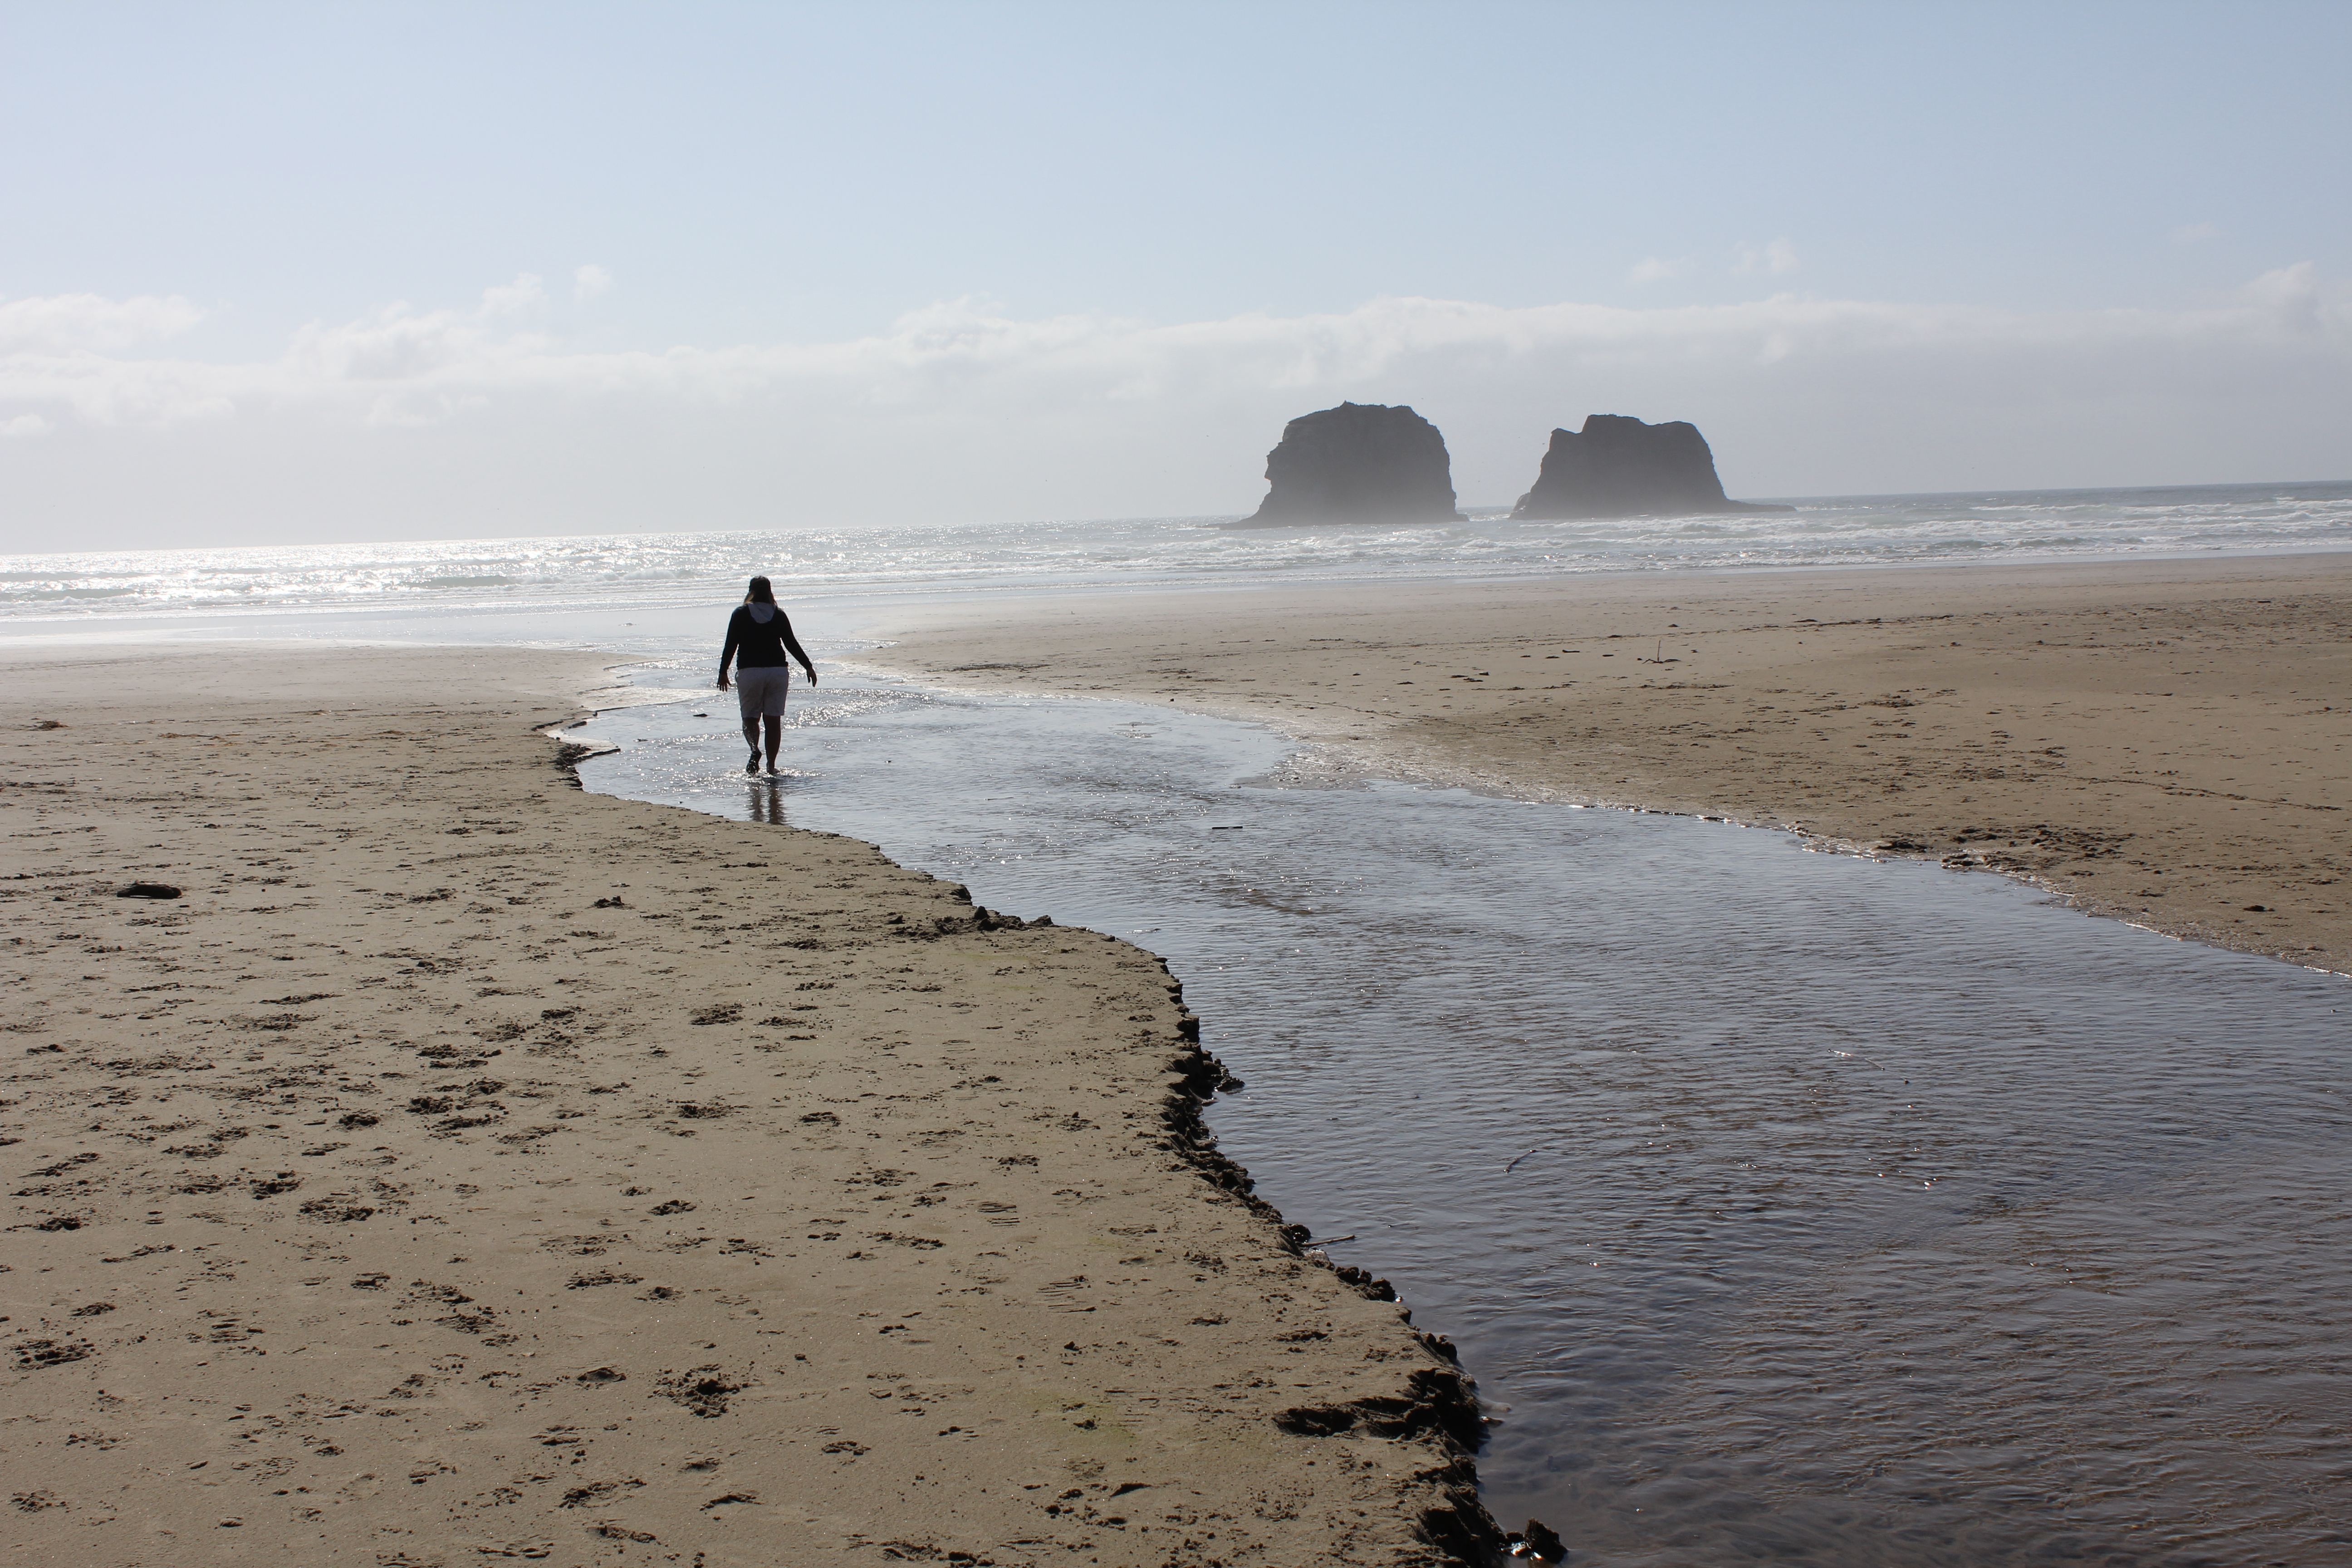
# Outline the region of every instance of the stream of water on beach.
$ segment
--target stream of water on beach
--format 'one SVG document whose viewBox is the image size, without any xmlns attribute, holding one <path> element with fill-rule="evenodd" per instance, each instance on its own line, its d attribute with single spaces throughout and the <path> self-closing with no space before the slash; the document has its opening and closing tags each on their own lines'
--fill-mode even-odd
<svg viewBox="0 0 2352 1568">
<path fill-rule="evenodd" d="M 1296 744 L 1263 729 L 1129 703 L 942 693 L 831 679 L 791 721 L 784 782 L 747 782 L 730 698 L 613 712 L 580 733 L 623 748 L 581 768 L 590 789 L 857 836 L 1008 910 L 1117 933 L 1169 958 L 1213 1049 L 1249 1084 L 1212 1113 L 1223 1144 L 1287 1216 L 1333 1238 L 1332 1256 L 1391 1278 L 1423 1326 L 1453 1335 L 1498 1419 L 1479 1463 L 1488 1505 L 1509 1524 L 1534 1514 L 1563 1531 L 1581 1564 L 1654 1568 L 1762 1560 L 1828 1565 L 2335 1564 L 2352 1560 L 2352 1220 L 2345 981 L 2084 917 L 1995 879 L 1808 852 L 1788 837 L 1685 818 L 1538 805 L 1297 769 Z M 702 660 L 639 683 L 704 689 Z"/>
</svg>

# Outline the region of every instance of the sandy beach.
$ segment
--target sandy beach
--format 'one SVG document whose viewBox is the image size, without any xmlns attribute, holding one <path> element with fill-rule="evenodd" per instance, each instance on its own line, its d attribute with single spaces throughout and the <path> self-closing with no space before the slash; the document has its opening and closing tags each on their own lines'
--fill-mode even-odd
<svg viewBox="0 0 2352 1568">
<path fill-rule="evenodd" d="M 508 649 L 345 650 L 252 646 L 16 653 L 6 726 L 9 1078 L 0 1123 L 15 1181 L 0 1293 L 16 1562 L 157 1565 L 273 1557 L 412 1567 L 509 1558 L 587 1563 L 1384 1563 L 1475 1562 L 1492 1530 L 1471 1492 L 1476 1414 L 1460 1373 L 1376 1282 L 1328 1268 L 1208 1145 L 1197 1112 L 1222 1078 L 1161 962 L 1109 937 L 995 912 L 856 841 L 585 794 L 559 734 L 586 706 L 625 700 L 604 658 Z M 1315 744 L 1317 766 L 1787 826 L 1838 847 L 2030 878 L 2095 912 L 2323 969 L 2352 963 L 2344 812 L 2352 560 L 1787 574 L 1039 598 L 924 614 L 872 658 L 944 684 L 1119 696 L 1266 721 Z"/>
<path fill-rule="evenodd" d="M 0 1126 L 13 1182 L 0 1299 L 14 1563 L 166 1565 L 266 1560 L 426 1568 L 488 1561 L 770 1565 L 782 1563 L 1433 1563 L 1465 1561 L 1486 1538 L 1461 1442 L 1477 1420 L 1458 1372 L 1377 1283 L 1323 1267 L 1205 1144 L 1196 1112 L 1221 1078 L 1160 962 L 1110 937 L 991 912 L 860 843 L 582 793 L 548 729 L 574 718 L 608 661 L 531 651 L 148 647 L 14 656 L 5 732 L 8 1075 Z M 140 881 L 180 889 L 176 899 L 120 896 Z"/>
<path fill-rule="evenodd" d="M 2026 878 L 2088 910 L 2179 936 L 2342 973 L 2352 963 L 2352 553 L 2259 559 L 1830 571 L 1590 575 L 1476 585 L 1422 583 L 1031 598 L 899 616 L 871 659 L 930 681 L 976 688 L 1112 695 L 1265 721 L 1312 743 L 1328 765 L 1538 798 L 1691 813 L 1800 831 L 1825 846 Z"/>
</svg>

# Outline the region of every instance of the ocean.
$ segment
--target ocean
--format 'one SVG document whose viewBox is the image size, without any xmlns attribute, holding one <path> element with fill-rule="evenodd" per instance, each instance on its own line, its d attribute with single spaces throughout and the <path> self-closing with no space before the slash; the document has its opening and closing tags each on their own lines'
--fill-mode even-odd
<svg viewBox="0 0 2352 1568">
<path fill-rule="evenodd" d="M 854 625 L 858 605 L 912 596 L 1409 579 L 1468 580 L 1716 568 L 1836 567 L 2236 554 L 2352 549 L 2352 481 L 2320 483 L 1797 499 L 1795 513 L 1565 522 L 1511 522 L 1501 509 L 1469 509 L 1470 521 L 1423 526 L 1255 530 L 1209 518 L 717 531 L 410 542 L 67 552 L 0 557 L 0 637 L 275 636 L 561 642 L 639 632 L 632 649 L 666 637 L 670 616 L 733 602 L 749 574 L 770 574 L 799 617 L 808 606 Z"/>
</svg>

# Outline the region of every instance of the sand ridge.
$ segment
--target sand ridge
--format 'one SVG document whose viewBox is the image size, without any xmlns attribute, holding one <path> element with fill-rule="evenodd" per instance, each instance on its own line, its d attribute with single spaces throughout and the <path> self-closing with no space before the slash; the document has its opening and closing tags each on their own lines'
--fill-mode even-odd
<svg viewBox="0 0 2352 1568">
<path fill-rule="evenodd" d="M 1160 961 L 1099 934 L 993 915 L 858 842 L 583 794 L 537 728 L 570 718 L 598 665 L 557 653 L 139 649 L 19 665 L 5 725 L 7 1013 L 0 1133 L 13 1182 L 0 1307 L 13 1562 L 161 1565 L 269 1558 L 411 1568 L 520 1558 L 563 1563 L 1434 1563 L 1466 1560 L 1491 1540 L 1465 1455 L 1477 1419 L 1461 1375 L 1378 1285 L 1323 1267 L 1206 1145 L 1196 1113 L 1220 1077 Z M 116 897 L 134 879 L 181 886 L 172 901 Z"/>
<path fill-rule="evenodd" d="M 2352 552 L 2271 559 L 1795 572 L 1590 574 L 1536 582 L 1366 584 L 1075 596 L 900 615 L 870 660 L 947 685 L 1113 695 L 1267 721 L 1314 744 L 1326 764 L 1543 798 L 1685 812 L 1799 830 L 1827 845 L 2025 877 L 2089 909 L 2174 934 L 2338 972 L 2352 970 Z"/>
</svg>

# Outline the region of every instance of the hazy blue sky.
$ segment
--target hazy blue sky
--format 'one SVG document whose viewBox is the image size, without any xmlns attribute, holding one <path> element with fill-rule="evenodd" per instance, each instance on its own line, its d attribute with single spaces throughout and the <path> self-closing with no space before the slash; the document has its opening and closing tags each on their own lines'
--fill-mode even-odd
<svg viewBox="0 0 2352 1568">
<path fill-rule="evenodd" d="M 1465 500 L 1504 501 L 1530 480 L 1547 430 L 1596 410 L 1701 422 L 1736 493 L 2316 478 L 2352 475 L 2350 5 L 1425 5 L 39 4 L 0 4 L 0 549 L 38 549 L 61 528 L 124 542 L 1247 510 L 1283 418 L 1340 400 L 1413 402 L 1446 430 Z"/>
</svg>

